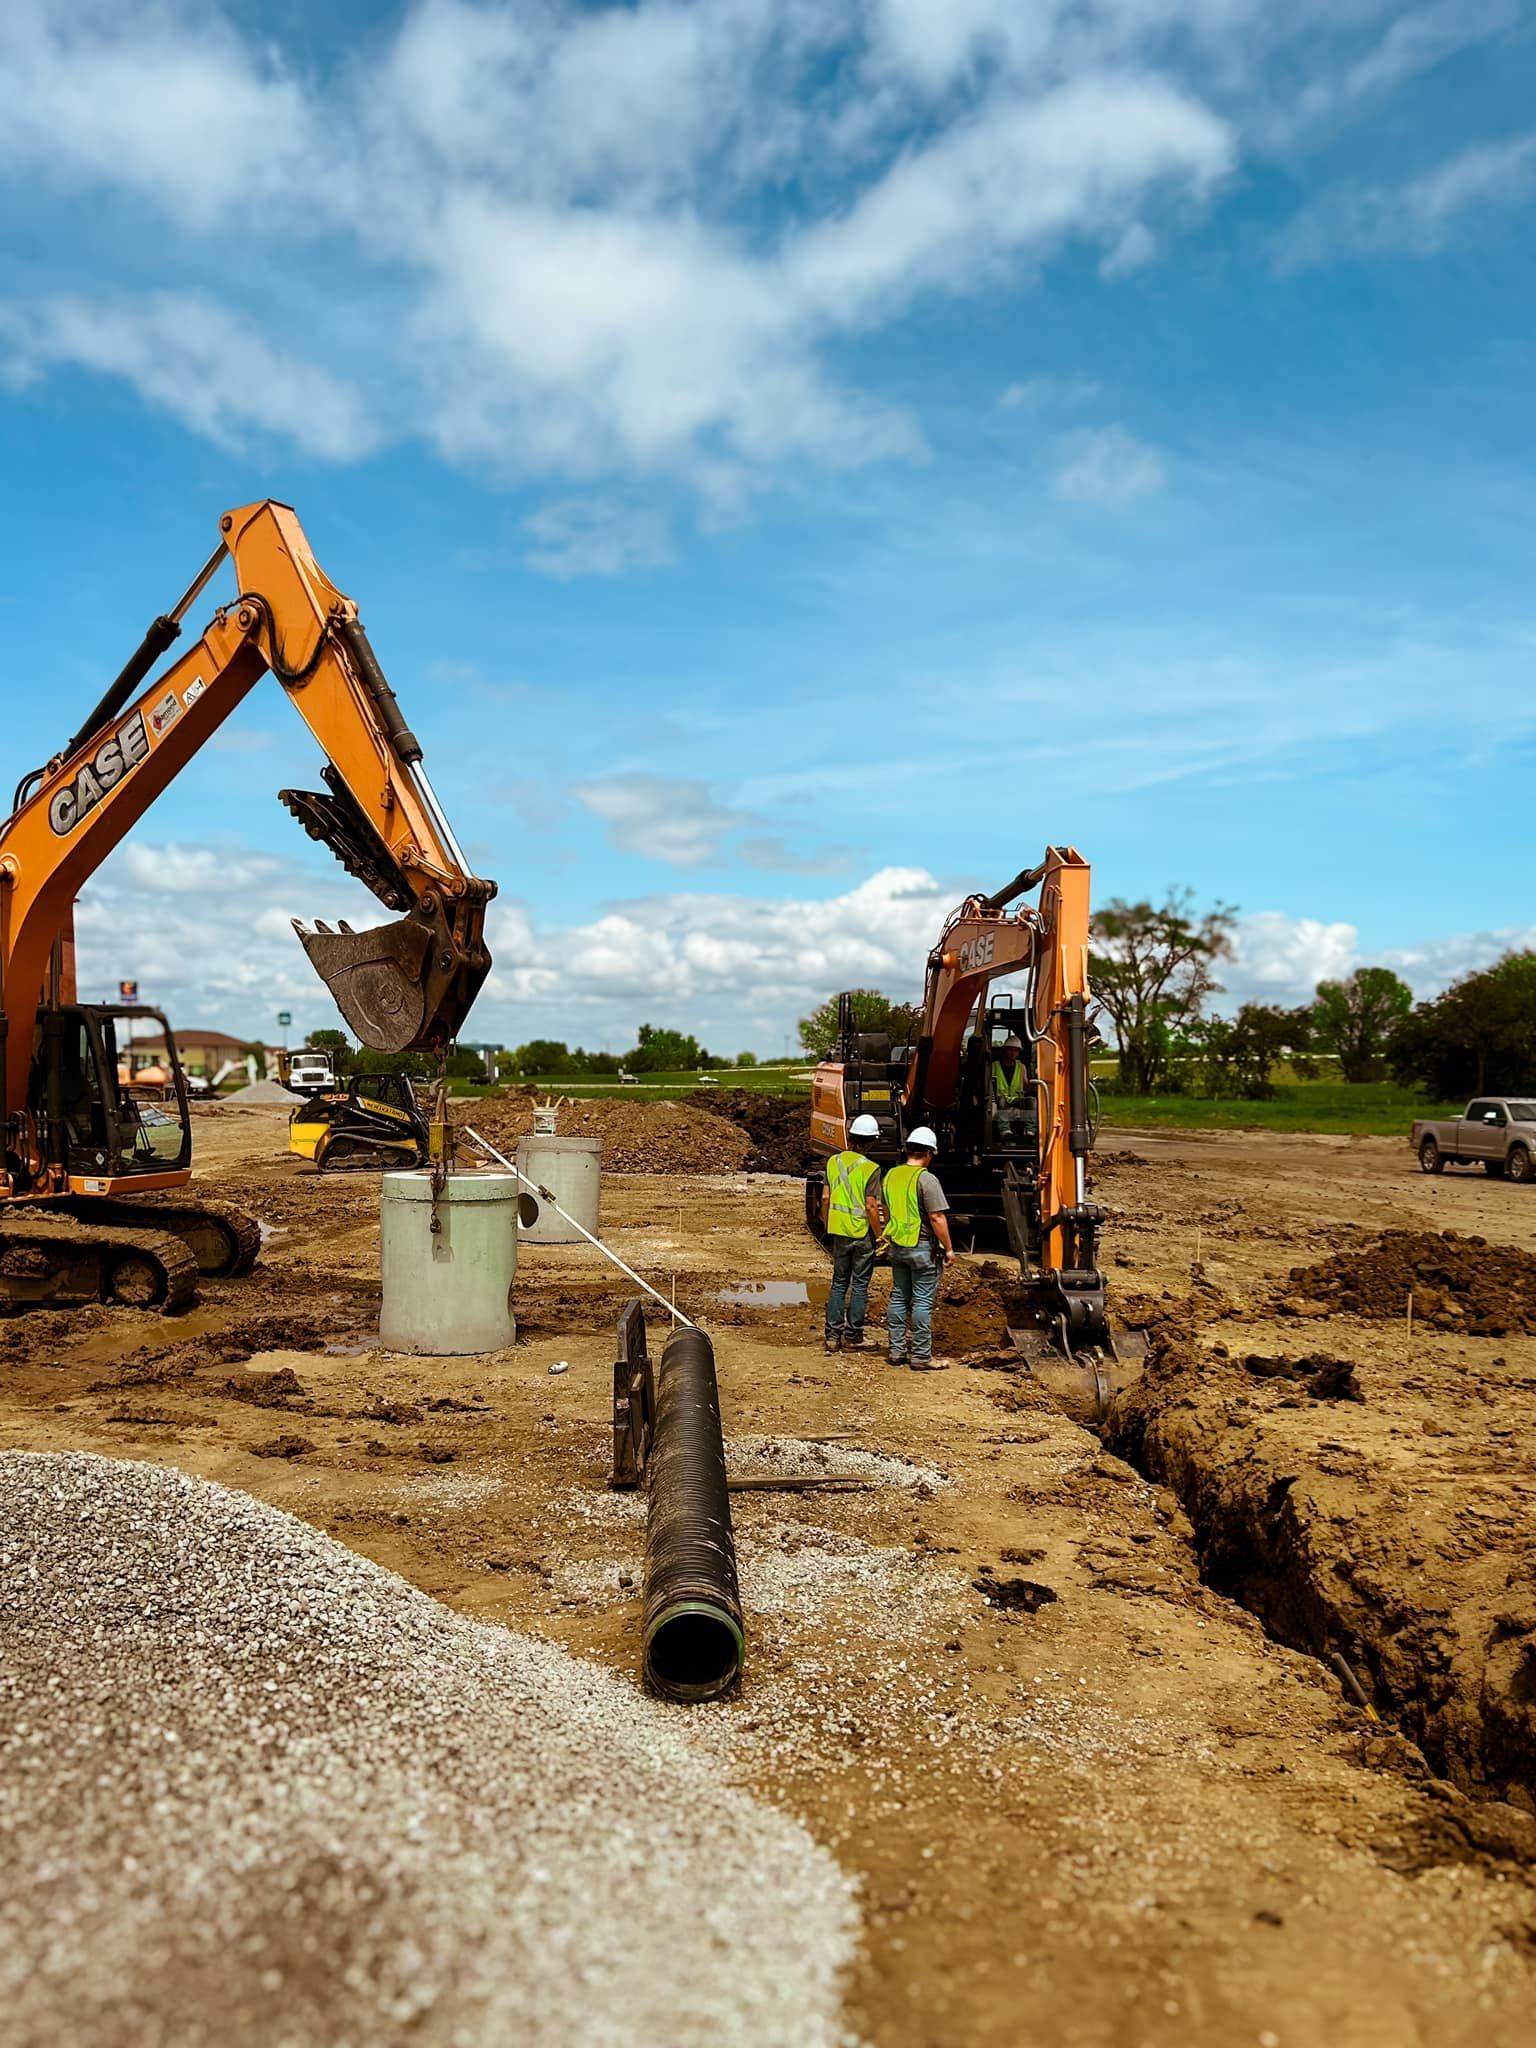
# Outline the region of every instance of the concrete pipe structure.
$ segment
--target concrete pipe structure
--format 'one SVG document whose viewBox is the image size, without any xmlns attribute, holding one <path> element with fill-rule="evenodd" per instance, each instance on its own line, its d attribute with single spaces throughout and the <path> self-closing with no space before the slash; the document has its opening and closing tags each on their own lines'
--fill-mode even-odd
<svg viewBox="0 0 1536 2048">
<path fill-rule="evenodd" d="M 448 1357 L 510 1348 L 515 1338 L 512 1293 L 517 1255 L 519 1182 L 513 1174 L 449 1174 L 434 1205 L 432 1172 L 421 1170 L 386 1173 L 381 1180 L 381 1257 L 383 1292 L 379 1338 L 388 1349 Z"/>
<path fill-rule="evenodd" d="M 519 1140 L 515 1154 L 517 1169 L 540 1188 L 545 1188 L 576 1223 L 594 1236 L 599 1234 L 601 1167 L 601 1141 L 594 1137 L 561 1137 L 537 1132 Z M 523 1239 L 532 1243 L 570 1243 L 582 1241 L 582 1233 L 546 1202 L 541 1202 L 537 1221 L 522 1228 Z"/>
</svg>

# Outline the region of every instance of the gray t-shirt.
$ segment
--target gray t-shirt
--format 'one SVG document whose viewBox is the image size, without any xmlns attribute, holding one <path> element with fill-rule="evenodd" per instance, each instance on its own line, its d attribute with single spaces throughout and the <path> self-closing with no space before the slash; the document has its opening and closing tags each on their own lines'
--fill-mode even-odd
<svg viewBox="0 0 1536 2048">
<path fill-rule="evenodd" d="M 949 1206 L 943 1189 L 937 1177 L 930 1171 L 925 1169 L 921 1174 L 918 1183 L 918 1194 L 922 1218 L 920 1242 L 926 1242 L 931 1246 L 936 1245 L 937 1239 L 930 1220 L 933 1214 L 947 1212 Z"/>
</svg>

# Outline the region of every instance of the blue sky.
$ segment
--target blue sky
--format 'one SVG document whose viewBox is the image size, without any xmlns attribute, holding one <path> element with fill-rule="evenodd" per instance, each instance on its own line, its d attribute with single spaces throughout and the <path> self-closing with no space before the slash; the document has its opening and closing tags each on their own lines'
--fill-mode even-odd
<svg viewBox="0 0 1536 2048">
<path fill-rule="evenodd" d="M 946 907 L 1066 838 L 1091 857 L 1101 898 L 1187 884 L 1242 911 L 1229 995 L 1301 999 L 1319 975 L 1388 958 L 1425 989 L 1536 934 L 1526 833 L 1533 758 L 1536 10 L 1519 0 L 1299 0 L 709 0 L 264 9 L 262 19 L 189 0 L 8 0 L 0 25 L 0 626 L 13 769 L 47 756 L 205 554 L 223 508 L 269 494 L 296 504 L 326 571 L 357 600 L 471 856 L 499 881 L 495 976 L 469 1033 L 626 1044 L 642 1017 L 768 1051 L 818 996 L 855 980 L 909 992 Z M 258 1032 L 289 1006 L 302 1026 L 329 1020 L 286 919 L 367 909 L 272 799 L 315 764 L 275 684 L 259 691 L 93 884 L 80 913 L 87 979 L 132 974 L 182 1022 Z"/>
</svg>

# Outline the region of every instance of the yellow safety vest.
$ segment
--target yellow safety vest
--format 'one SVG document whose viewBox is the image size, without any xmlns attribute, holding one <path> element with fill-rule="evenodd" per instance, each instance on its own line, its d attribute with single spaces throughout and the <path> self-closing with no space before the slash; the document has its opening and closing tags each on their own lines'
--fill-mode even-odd
<svg viewBox="0 0 1536 2048">
<path fill-rule="evenodd" d="M 919 1187 L 921 1176 L 926 1169 L 919 1166 L 904 1165 L 888 1169 L 884 1181 L 885 1202 L 889 1213 L 887 1235 L 891 1243 L 906 1248 L 915 1247 L 921 1235 L 923 1218 Z"/>
<path fill-rule="evenodd" d="M 870 1227 L 865 1205 L 868 1186 L 879 1169 L 875 1161 L 853 1151 L 842 1151 L 827 1161 L 826 1177 L 830 1191 L 828 1230 L 830 1235 L 854 1239 L 866 1236 Z"/>
<path fill-rule="evenodd" d="M 994 1088 L 996 1099 L 1004 1103 L 1012 1103 L 1020 1098 L 1027 1078 L 1022 1059 L 1016 1063 L 1011 1078 L 1001 1060 L 993 1063 Z"/>
</svg>

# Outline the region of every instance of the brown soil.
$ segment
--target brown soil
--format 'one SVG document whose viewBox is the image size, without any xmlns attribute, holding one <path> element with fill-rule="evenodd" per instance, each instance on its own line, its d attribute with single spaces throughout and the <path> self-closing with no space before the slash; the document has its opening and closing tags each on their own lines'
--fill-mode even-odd
<svg viewBox="0 0 1536 2048">
<path fill-rule="evenodd" d="M 558 1112 L 558 1134 L 564 1137 L 599 1137 L 604 1167 L 610 1171 L 671 1174 L 727 1172 L 741 1169 L 751 1149 L 751 1140 L 735 1122 L 687 1103 L 614 1097 L 564 1101 Z M 518 1139 L 532 1132 L 534 1097 L 531 1091 L 487 1098 L 465 1110 L 463 1118 L 509 1158 Z"/>
<path fill-rule="evenodd" d="M 1536 1258 L 1521 1249 L 1492 1245 L 1482 1236 L 1464 1237 L 1449 1229 L 1438 1234 L 1389 1230 L 1370 1244 L 1338 1253 L 1317 1265 L 1292 1270 L 1289 1293 L 1277 1304 L 1282 1313 L 1340 1312 L 1382 1320 L 1407 1319 L 1409 1296 L 1414 1315 L 1443 1329 L 1464 1329 L 1467 1335 L 1500 1337 L 1520 1331 L 1536 1335 Z"/>
<path fill-rule="evenodd" d="M 625 1259 L 715 1331 L 730 1456 L 742 1473 L 825 1471 L 861 1480 L 857 1489 L 734 1496 L 750 1663 L 734 1700 L 682 1714 L 736 1780 L 798 1814 L 861 1883 L 866 1939 L 847 1997 L 850 2032 L 880 2048 L 1058 2047 L 1524 2048 L 1536 1985 L 1536 1890 L 1526 1861 L 1532 1601 L 1528 1531 L 1536 1484 L 1536 1337 L 1488 1338 L 1331 1312 L 1303 1325 L 1272 1310 L 1290 1271 L 1410 1230 L 1536 1251 L 1536 1197 L 1500 1184 L 1418 1176 L 1404 1144 L 1137 1133 L 1135 1158 L 1105 1158 L 1098 1180 L 1117 1306 L 1153 1329 L 1155 1358 L 1116 1435 L 1151 1480 L 1064 1417 L 999 1345 L 1011 1281 L 1004 1263 L 965 1259 L 945 1279 L 937 1339 L 988 1370 L 893 1372 L 879 1352 L 826 1358 L 819 1342 L 825 1260 L 803 1231 L 793 1185 L 708 1165 L 605 1179 L 603 1233 Z M 546 1635 L 629 1677 L 638 1664 L 644 1502 L 607 1490 L 614 1319 L 631 1286 L 586 1247 L 524 1246 L 517 1277 L 518 1345 L 497 1356 L 427 1360 L 377 1349 L 377 1185 L 316 1175 L 284 1154 L 282 1112 L 227 1111 L 198 1124 L 202 1174 L 275 1227 L 257 1271 L 165 1323 L 112 1309 L 16 1316 L 0 1330 L 0 1448 L 80 1448 L 176 1465 L 283 1505 L 465 1612 Z M 782 1307 L 725 1305 L 722 1290 L 788 1281 L 798 1297 Z M 1327 1657 L 1337 1649 L 1376 1703 L 1373 1722 Z"/>
<path fill-rule="evenodd" d="M 822 1162 L 809 1143 L 810 1102 L 807 1096 L 775 1095 L 738 1089 L 713 1099 L 710 1107 L 746 1131 L 753 1145 L 744 1163 L 747 1171 L 802 1175 L 820 1170 Z"/>
</svg>

